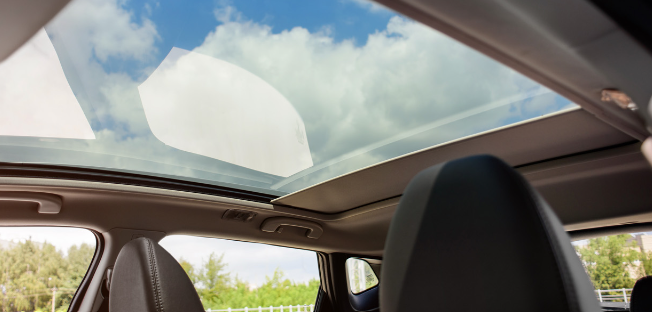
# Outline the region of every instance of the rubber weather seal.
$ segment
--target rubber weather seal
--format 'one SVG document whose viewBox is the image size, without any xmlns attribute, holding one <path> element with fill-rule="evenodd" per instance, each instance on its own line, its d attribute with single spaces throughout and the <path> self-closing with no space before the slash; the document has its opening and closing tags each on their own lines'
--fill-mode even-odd
<svg viewBox="0 0 652 312">
<path fill-rule="evenodd" d="M 72 180 L 118 184 L 148 187 L 188 192 L 232 198 L 264 203 L 269 203 L 278 196 L 233 188 L 183 180 L 139 174 L 89 168 L 81 168 L 51 165 L 4 163 L 0 162 L 0 177 L 9 177 L 38 178 Z"/>
</svg>

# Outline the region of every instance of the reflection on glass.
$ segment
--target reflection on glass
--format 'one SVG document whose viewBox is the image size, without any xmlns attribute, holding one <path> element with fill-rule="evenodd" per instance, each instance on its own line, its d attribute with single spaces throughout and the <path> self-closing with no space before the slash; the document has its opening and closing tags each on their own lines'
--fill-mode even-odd
<svg viewBox="0 0 652 312">
<path fill-rule="evenodd" d="M 6 60 L 0 64 L 0 135 L 60 138 L 94 139 L 94 134 L 88 122 L 67 81 L 58 59 L 57 54 L 45 30 L 41 29 L 33 38 Z"/>
<path fill-rule="evenodd" d="M 348 0 L 289 1 L 287 5 L 262 0 L 234 2 L 199 0 L 190 3 L 166 0 L 155 2 L 73 0 L 36 38 L 44 42 L 23 48 L 32 52 L 0 64 L 0 88 L 12 87 L 0 90 L 0 161 L 92 167 L 170 177 L 277 195 L 283 195 L 396 157 L 500 127 L 576 107 L 573 103 L 531 80 L 425 26 L 383 8 Z M 34 48 L 50 41 L 43 55 Z M 3 78 L 17 74 L 28 75 L 20 79 Z M 40 66 L 46 54 L 49 65 Z"/>
<path fill-rule="evenodd" d="M 350 258 L 346 262 L 347 276 L 350 289 L 353 294 L 357 294 L 376 286 L 379 282 L 376 275 L 370 266 L 366 261 L 360 259 Z"/>
<path fill-rule="evenodd" d="M 290 103 L 278 91 L 261 79 L 239 67 L 212 57 L 174 47 L 166 58 L 148 79 L 138 87 L 148 123 L 155 136 L 165 144 L 189 152 L 214 158 L 259 171 L 285 177 L 313 166 L 303 120 Z"/>
<path fill-rule="evenodd" d="M 159 244 L 175 257 L 191 279 L 206 311 L 213 310 L 228 310 L 243 311 L 248 307 L 252 312 L 259 311 L 257 307 L 264 307 L 265 312 L 294 311 L 312 311 L 318 294 L 320 282 L 316 252 L 262 244 L 182 235 L 166 236 Z"/>
</svg>

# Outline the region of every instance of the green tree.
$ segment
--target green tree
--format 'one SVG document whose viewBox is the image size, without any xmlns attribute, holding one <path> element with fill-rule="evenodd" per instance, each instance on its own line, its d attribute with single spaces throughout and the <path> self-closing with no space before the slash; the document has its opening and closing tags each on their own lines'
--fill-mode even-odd
<svg viewBox="0 0 652 312">
<path fill-rule="evenodd" d="M 65 263 L 65 272 L 62 280 L 60 292 L 58 299 L 58 305 L 66 310 L 69 305 L 76 290 L 81 283 L 87 272 L 95 251 L 94 247 L 84 243 L 78 246 L 76 245 L 71 246 L 68 251 Z"/>
<path fill-rule="evenodd" d="M 638 269 L 633 262 L 639 259 L 640 255 L 635 241 L 631 241 L 632 236 L 628 234 L 611 236 L 589 239 L 587 245 L 576 247 L 581 259 L 585 266 L 588 274 L 596 289 L 612 289 L 629 288 L 633 287 L 635 281 L 630 275 L 630 271 L 635 271 Z"/>
<path fill-rule="evenodd" d="M 319 284 L 318 280 L 312 279 L 306 284 L 293 282 L 286 278 L 281 270 L 276 269 L 271 277 L 266 277 L 266 282 L 260 287 L 254 290 L 256 291 L 259 301 L 257 302 L 259 306 L 272 306 L 304 304 L 309 304 L 315 302 Z"/>
<path fill-rule="evenodd" d="M 219 296 L 228 289 L 230 282 L 230 277 L 228 272 L 226 272 L 226 266 L 228 265 L 223 262 L 224 255 L 217 256 L 215 253 L 211 253 L 208 259 L 204 264 L 203 267 L 197 275 L 197 281 L 201 286 L 199 289 L 198 293 L 202 301 L 210 302 L 215 300 Z"/>
<path fill-rule="evenodd" d="M 646 252 L 641 254 L 641 270 L 642 268 L 641 276 L 643 276 L 652 275 L 652 252 Z"/>
<path fill-rule="evenodd" d="M 74 293 L 86 273 L 94 252 L 94 248 L 86 244 L 71 247 L 66 257 L 51 244 L 46 242 L 41 243 L 28 240 L 24 242 L 14 243 L 11 247 L 0 251 L 0 289 L 2 293 L 1 304 L 3 312 L 50 310 L 52 303 L 52 289 L 56 287 L 57 291 L 55 306 L 58 310 L 66 310 Z"/>
<path fill-rule="evenodd" d="M 28 311 L 50 312 L 52 301 L 52 289 L 57 288 L 55 307 L 58 312 L 66 311 L 73 295 L 86 273 L 94 253 L 94 247 L 86 244 L 72 246 L 65 255 L 51 244 L 28 241 L 18 242 L 5 249 L 0 249 L 0 289 L 2 293 L 1 310 L 5 312 Z M 216 309 L 268 306 L 310 304 L 315 302 L 320 281 L 314 279 L 306 283 L 295 283 L 286 278 L 283 272 L 277 269 L 271 276 L 267 276 L 265 282 L 260 287 L 254 288 L 227 271 L 227 266 L 222 255 L 211 254 L 199 269 L 181 258 L 179 262 L 193 282 L 205 308 Z"/>
<path fill-rule="evenodd" d="M 198 278 L 197 273 L 193 265 L 184 259 L 180 257 L 179 262 L 179 263 L 184 270 L 187 274 L 193 284 L 196 285 L 198 282 Z"/>
<path fill-rule="evenodd" d="M 306 283 L 295 283 L 286 278 L 281 270 L 277 269 L 272 276 L 267 276 L 265 282 L 260 287 L 254 288 L 249 287 L 245 282 L 240 280 L 236 277 L 228 289 L 219 296 L 215 296 L 209 301 L 204 301 L 204 307 L 207 309 L 218 309 L 252 307 L 286 306 L 299 304 L 306 305 L 314 303 L 318 292 L 319 284 L 319 280 L 313 279 Z"/>
</svg>

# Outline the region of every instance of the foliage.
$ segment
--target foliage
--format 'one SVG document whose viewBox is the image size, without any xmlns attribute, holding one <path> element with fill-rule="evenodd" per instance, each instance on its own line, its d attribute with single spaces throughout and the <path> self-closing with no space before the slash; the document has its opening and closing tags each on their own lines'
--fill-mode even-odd
<svg viewBox="0 0 652 312">
<path fill-rule="evenodd" d="M 351 290 L 355 293 L 366 290 L 377 285 L 378 281 L 376 275 L 368 263 L 362 260 L 358 259 L 351 258 L 346 261 L 347 271 L 347 275 L 349 279 L 350 283 Z M 363 281 L 361 285 L 360 281 L 361 277 Z"/>
<path fill-rule="evenodd" d="M 55 308 L 66 310 L 75 291 L 81 282 L 93 257 L 94 247 L 85 244 L 71 247 L 65 256 L 61 251 L 56 250 L 55 246 L 49 243 L 39 243 L 28 240 L 24 242 L 19 242 L 6 249 L 0 249 L 0 289 L 2 293 L 0 305 L 3 312 L 44 310 L 51 311 L 52 299 L 52 289 L 56 287 Z"/>
<path fill-rule="evenodd" d="M 597 238 L 588 240 L 588 244 L 580 247 L 575 247 L 581 259 L 585 266 L 588 274 L 596 289 L 614 289 L 629 288 L 633 287 L 635 280 L 630 272 L 633 273 L 640 272 L 638 261 L 641 255 L 635 241 L 631 240 L 632 236 L 628 234 L 610 236 Z"/>
<path fill-rule="evenodd" d="M 192 264 L 182 258 L 180 258 L 178 262 L 187 274 L 194 285 L 198 283 L 198 274 Z"/>
<path fill-rule="evenodd" d="M 211 253 L 208 259 L 204 264 L 197 277 L 198 285 L 201 285 L 201 288 L 197 289 L 201 298 L 207 298 L 222 297 L 225 292 L 229 290 L 230 274 L 225 272 L 226 265 L 223 261 L 223 255 L 218 257 L 213 253 Z"/>
<path fill-rule="evenodd" d="M 66 255 L 48 243 L 39 243 L 28 240 L 16 243 L 5 249 L 0 249 L 0 289 L 2 293 L 0 305 L 2 312 L 27 311 L 51 311 L 52 289 L 57 288 L 55 307 L 58 312 L 66 311 L 74 292 L 83 279 L 94 252 L 94 248 L 86 244 L 70 247 Z M 230 308 L 282 306 L 315 303 L 320 281 L 313 279 L 306 283 L 295 283 L 286 278 L 281 270 L 276 270 L 260 287 L 252 287 L 228 271 L 222 255 L 212 254 L 198 269 L 182 258 L 178 261 L 193 282 L 206 309 L 223 309 Z M 588 240 L 586 245 L 575 247 L 596 289 L 617 289 L 633 287 L 636 277 L 644 275 L 652 275 L 652 253 L 641 253 L 631 235 L 626 234 L 597 238 Z"/>
<path fill-rule="evenodd" d="M 643 276 L 652 275 L 652 252 L 643 252 L 640 257 L 641 273 L 640 275 Z"/>
<path fill-rule="evenodd" d="M 16 243 L 6 249 L 0 249 L 0 291 L 2 291 L 0 306 L 2 312 L 29 311 L 50 312 L 52 305 L 52 289 L 56 287 L 55 308 L 57 312 L 67 311 L 71 299 L 86 273 L 93 256 L 94 248 L 86 244 L 72 246 L 65 255 L 49 243 L 40 243 L 29 240 Z M 264 284 L 254 289 L 236 277 L 232 277 L 227 268 L 222 255 L 211 254 L 199 269 L 181 258 L 179 262 L 195 286 L 206 309 L 213 309 L 287 305 L 308 304 L 315 303 L 319 281 L 313 280 L 306 284 L 292 282 L 284 277 L 283 272 L 276 270 L 272 276 L 267 278 Z"/>
<path fill-rule="evenodd" d="M 205 309 L 222 309 L 231 308 L 280 306 L 311 304 L 315 302 L 320 281 L 315 278 L 306 283 L 295 283 L 284 277 L 284 273 L 277 269 L 271 277 L 267 276 L 264 284 L 256 288 L 251 287 L 237 277 L 233 277 L 226 270 L 227 265 L 223 261 L 223 255 L 211 254 L 199 271 L 181 258 L 180 263 L 186 272 L 194 283 Z"/>
</svg>

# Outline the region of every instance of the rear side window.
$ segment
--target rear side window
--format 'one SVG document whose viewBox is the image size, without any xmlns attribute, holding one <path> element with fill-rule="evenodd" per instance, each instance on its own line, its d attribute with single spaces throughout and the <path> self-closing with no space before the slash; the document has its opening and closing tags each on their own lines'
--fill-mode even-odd
<svg viewBox="0 0 652 312">
<path fill-rule="evenodd" d="M 177 259 L 192 281 L 206 310 L 243 311 L 278 311 L 288 312 L 313 311 L 320 283 L 316 252 L 261 244 L 182 235 L 176 235 L 165 238 L 159 243 Z"/>
<path fill-rule="evenodd" d="M 349 258 L 346 262 L 346 267 L 348 283 L 351 293 L 358 294 L 365 291 L 378 285 L 379 281 L 375 273 L 368 262 L 364 260 L 356 258 Z"/>
<path fill-rule="evenodd" d="M 629 303 L 632 289 L 637 279 L 645 276 L 652 275 L 652 232 L 646 233 L 635 233 L 607 236 L 572 242 L 595 289 L 596 296 L 604 308 L 627 308 Z"/>
<path fill-rule="evenodd" d="M 96 239 L 93 233 L 88 230 L 75 228 L 51 227 L 0 227 L 0 288 L 2 292 L 1 311 L 67 311 L 72 298 L 83 279 L 88 269 L 94 255 L 96 247 Z"/>
</svg>

